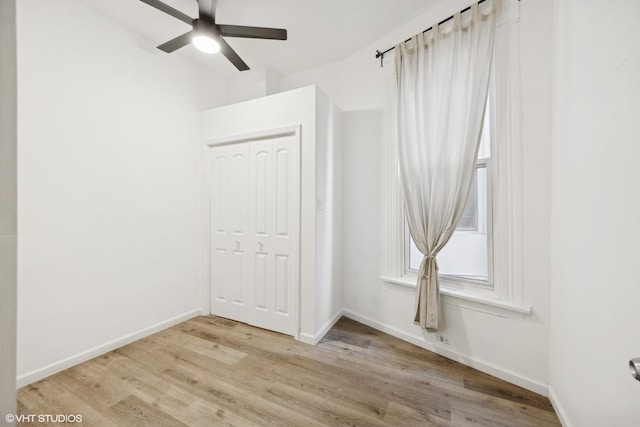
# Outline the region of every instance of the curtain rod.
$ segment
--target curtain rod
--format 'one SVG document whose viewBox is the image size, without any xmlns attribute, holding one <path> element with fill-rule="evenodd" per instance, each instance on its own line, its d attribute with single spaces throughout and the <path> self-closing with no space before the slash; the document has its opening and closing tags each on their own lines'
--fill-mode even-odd
<svg viewBox="0 0 640 427">
<path fill-rule="evenodd" d="M 382 68 L 383 66 L 384 55 L 389 52 L 395 49 L 395 45 L 383 51 L 376 50 L 375 58 L 380 58 L 380 64 Z M 453 19 L 455 15 L 453 15 L 439 22 L 435 25 L 428 28 L 422 32 L 423 34 L 433 29 L 434 26 L 438 26 L 447 22 Z M 470 6 L 459 12 L 461 14 L 471 9 L 471 6 Z M 479 5 L 487 0 L 480 0 L 476 3 Z M 403 42 L 405 43 L 409 42 L 412 39 L 410 38 L 406 40 Z M 520 1 L 522 0 L 517 0 Z"/>
</svg>

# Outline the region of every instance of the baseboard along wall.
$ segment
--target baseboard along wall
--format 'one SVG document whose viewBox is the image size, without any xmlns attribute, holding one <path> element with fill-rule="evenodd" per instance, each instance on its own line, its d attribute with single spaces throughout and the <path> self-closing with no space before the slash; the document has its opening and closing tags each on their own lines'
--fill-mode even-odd
<svg viewBox="0 0 640 427">
<path fill-rule="evenodd" d="M 574 423 L 570 422 L 566 411 L 560 402 L 554 389 L 552 385 L 548 385 L 548 396 L 551 403 L 563 427 L 573 427 Z"/>
</svg>

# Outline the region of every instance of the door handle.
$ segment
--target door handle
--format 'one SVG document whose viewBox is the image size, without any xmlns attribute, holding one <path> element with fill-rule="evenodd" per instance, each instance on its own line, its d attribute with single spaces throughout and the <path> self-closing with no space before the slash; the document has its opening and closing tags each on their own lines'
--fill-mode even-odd
<svg viewBox="0 0 640 427">
<path fill-rule="evenodd" d="M 240 248 L 240 241 L 235 241 L 236 246 L 235 250 L 239 250 Z"/>
<path fill-rule="evenodd" d="M 259 250 L 259 252 L 263 252 L 264 251 L 263 248 L 263 242 L 258 242 Z"/>
<path fill-rule="evenodd" d="M 640 382 L 640 358 L 634 358 L 629 361 L 629 366 L 631 376 Z"/>
</svg>

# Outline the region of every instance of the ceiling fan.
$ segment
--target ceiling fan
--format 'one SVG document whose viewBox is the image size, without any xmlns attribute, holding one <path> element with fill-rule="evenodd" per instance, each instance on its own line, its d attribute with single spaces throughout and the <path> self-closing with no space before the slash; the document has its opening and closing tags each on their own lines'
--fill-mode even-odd
<svg viewBox="0 0 640 427">
<path fill-rule="evenodd" d="M 192 30 L 156 47 L 165 52 L 170 53 L 191 43 L 200 50 L 207 53 L 216 53 L 220 51 L 240 71 L 250 70 L 248 66 L 222 37 L 235 37 L 280 40 L 287 40 L 287 30 L 283 29 L 230 25 L 220 25 L 215 23 L 215 12 L 217 0 L 198 0 L 199 17 L 194 19 L 170 6 L 157 0 L 140 0 L 143 2 L 192 26 Z"/>
</svg>

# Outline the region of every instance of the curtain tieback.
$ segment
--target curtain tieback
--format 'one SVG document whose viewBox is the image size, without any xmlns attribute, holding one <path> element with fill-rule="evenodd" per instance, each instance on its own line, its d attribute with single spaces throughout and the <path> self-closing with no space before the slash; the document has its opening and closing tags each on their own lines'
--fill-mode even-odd
<svg viewBox="0 0 640 427">
<path fill-rule="evenodd" d="M 436 256 L 435 254 L 431 254 L 429 255 L 425 255 L 423 260 L 423 264 L 425 264 L 429 261 L 431 260 L 435 262 L 436 258 Z M 428 273 L 427 275 L 427 270 L 425 267 L 424 270 L 423 277 L 428 280 L 430 279 L 430 275 Z"/>
</svg>

